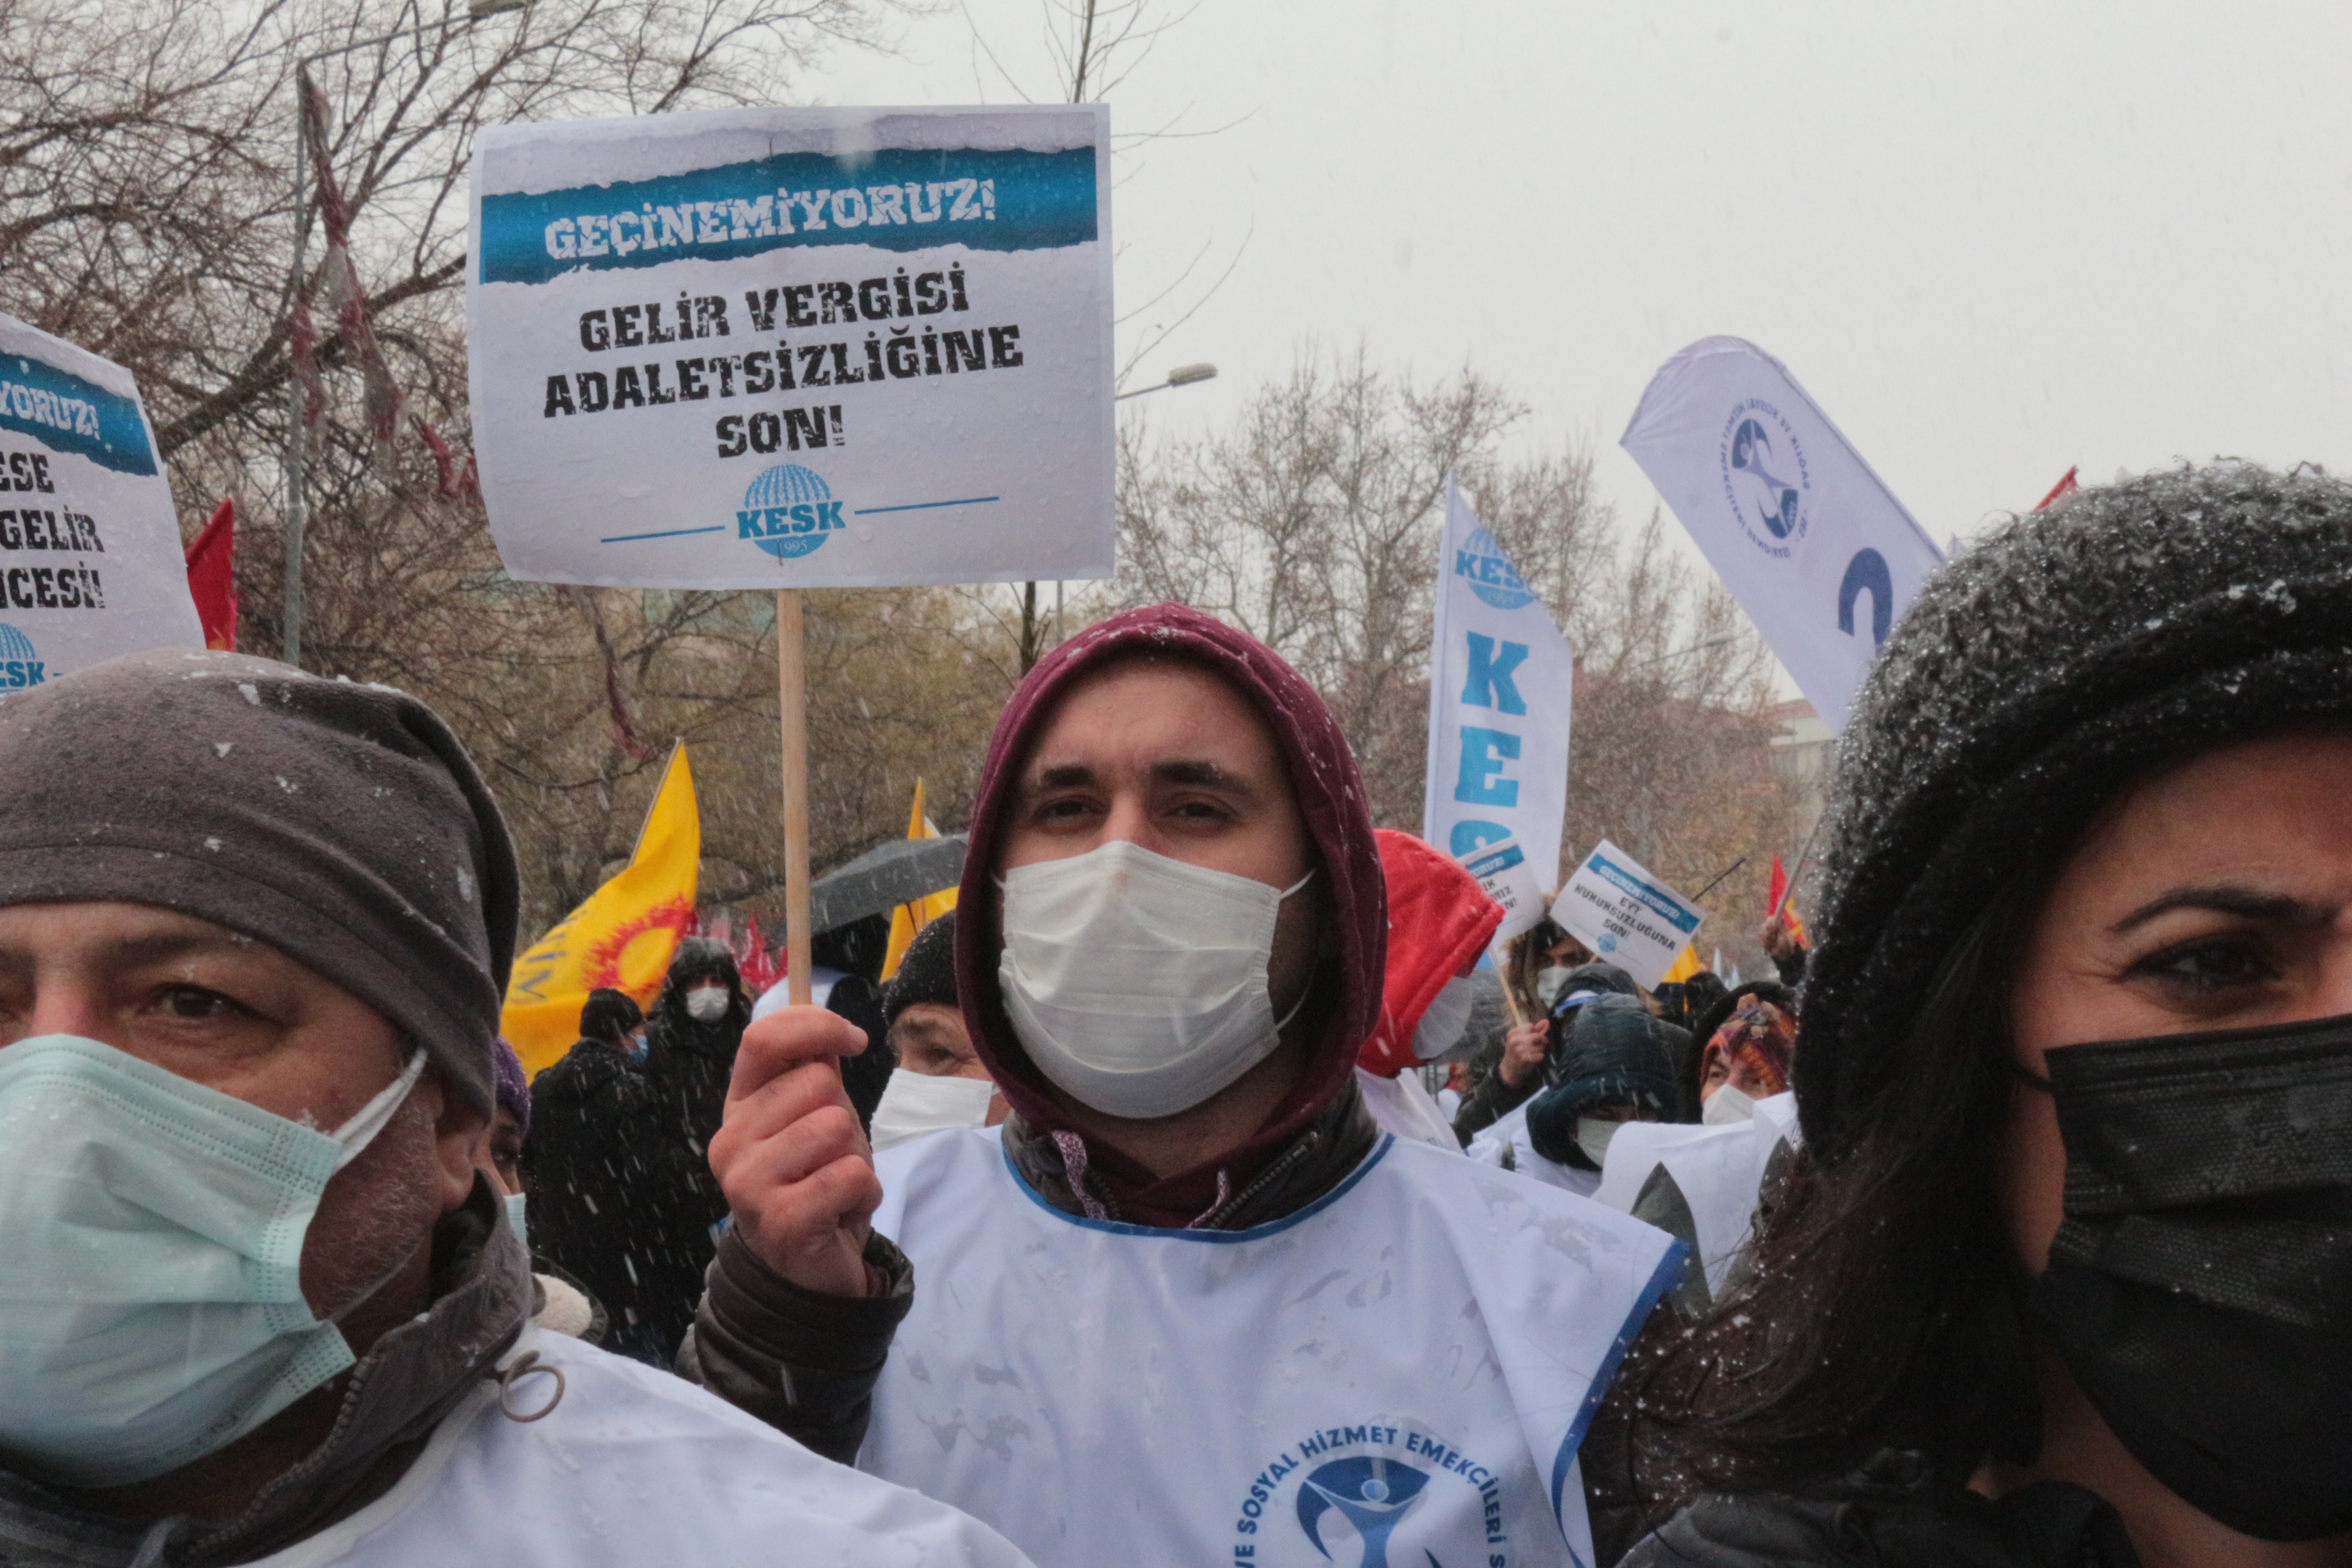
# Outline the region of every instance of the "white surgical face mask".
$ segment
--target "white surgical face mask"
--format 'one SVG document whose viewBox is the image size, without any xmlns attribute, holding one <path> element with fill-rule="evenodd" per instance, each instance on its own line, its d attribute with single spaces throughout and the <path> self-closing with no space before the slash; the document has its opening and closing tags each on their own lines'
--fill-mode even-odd
<svg viewBox="0 0 2352 1568">
<path fill-rule="evenodd" d="M 996 1090 L 992 1079 L 923 1075 L 903 1068 L 893 1070 L 873 1116 L 870 1131 L 871 1148 L 877 1152 L 927 1133 L 946 1130 L 983 1127 Z"/>
<path fill-rule="evenodd" d="M 397 1079 L 332 1134 L 307 1128 L 89 1039 L 47 1035 L 0 1049 L 0 1463 L 56 1485 L 109 1488 L 152 1479 L 223 1447 L 354 1363 L 335 1324 L 315 1319 L 300 1290 L 302 1243 L 327 1182 L 373 1142 L 407 1097 L 426 1063 L 419 1051 Z"/>
<path fill-rule="evenodd" d="M 1460 1041 L 1469 1021 L 1473 998 L 1470 978 L 1457 975 L 1448 979 L 1424 1012 L 1417 1026 L 1412 1047 L 1417 1060 L 1429 1061 L 1440 1057 Z"/>
<path fill-rule="evenodd" d="M 1559 994 L 1572 970 L 1565 966 L 1549 966 L 1538 969 L 1534 978 L 1534 988 L 1536 996 L 1540 1005 L 1548 1010 Z"/>
<path fill-rule="evenodd" d="M 1586 1157 L 1597 1167 L 1605 1165 L 1607 1149 L 1618 1131 L 1626 1123 L 1580 1116 L 1577 1121 L 1576 1142 Z"/>
<path fill-rule="evenodd" d="M 1701 1120 L 1703 1124 L 1712 1126 L 1728 1125 L 1753 1119 L 1755 1102 L 1752 1097 L 1727 1082 L 1716 1089 L 1705 1100 Z"/>
<path fill-rule="evenodd" d="M 686 1009 L 689 1016 L 696 1021 L 707 1023 L 717 1021 L 726 1014 L 730 1000 L 729 990 L 716 984 L 693 987 L 686 994 Z"/>
<path fill-rule="evenodd" d="M 527 1220 L 527 1194 L 522 1193 L 504 1194 L 503 1202 L 507 1224 L 517 1238 L 528 1248 L 529 1237 Z"/>
<path fill-rule="evenodd" d="M 1004 948 L 999 970 L 1007 1010 L 1019 1040 L 1042 1073 L 1081 1102 L 1109 1115 L 1143 1120 L 1176 1114 L 1205 1101 L 1273 1051 L 1280 1029 L 1268 994 L 1267 968 L 1280 903 L 1309 879 L 1286 889 L 1162 857 L 1130 842 L 1115 839 L 1080 856 L 1014 868 L 1003 879 Z"/>
</svg>

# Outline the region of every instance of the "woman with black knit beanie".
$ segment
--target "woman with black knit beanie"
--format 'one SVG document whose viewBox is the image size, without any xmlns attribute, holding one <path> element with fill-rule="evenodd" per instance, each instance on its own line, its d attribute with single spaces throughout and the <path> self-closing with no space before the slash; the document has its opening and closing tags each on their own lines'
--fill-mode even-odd
<svg viewBox="0 0 2352 1568">
<path fill-rule="evenodd" d="M 2352 1564 L 2352 487 L 2318 473 L 2227 465 L 2089 489 L 2003 528 L 1927 584 L 1872 671 L 1841 744 L 1823 898 L 1793 1068 L 1806 1150 L 1758 1241 L 1750 1280 L 1690 1330 L 1635 1356 L 1613 1398 L 1634 1407 L 1634 1478 L 1663 1524 L 1628 1564 L 2130 1565 L 2163 1568 Z"/>
</svg>

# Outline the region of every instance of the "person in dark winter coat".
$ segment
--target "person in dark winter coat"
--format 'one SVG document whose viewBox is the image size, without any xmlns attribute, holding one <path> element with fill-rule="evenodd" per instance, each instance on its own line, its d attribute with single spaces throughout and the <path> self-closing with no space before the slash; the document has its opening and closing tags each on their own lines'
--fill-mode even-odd
<svg viewBox="0 0 2352 1568">
<path fill-rule="evenodd" d="M 1456 1116 L 1454 1131 L 1465 1146 L 1481 1132 L 1530 1100 L 1547 1084 L 1546 1065 L 1555 1058 L 1579 1010 L 1596 996 L 1606 994 L 1637 997 L 1639 989 L 1630 974 L 1618 965 L 1601 962 L 1588 962 L 1565 970 L 1548 981 L 1551 993 L 1547 1016 L 1514 1026 L 1506 1037 L 1502 1057 L 1475 1086 Z M 1573 938 L 1559 936 L 1559 948 L 1574 947 Z"/>
<path fill-rule="evenodd" d="M 1985 1568 L 2228 1568 L 2352 1563 L 2352 485 L 2232 463 L 2086 489 L 1993 533 L 1927 583 L 1867 678 L 1843 738 L 1792 1074 L 1806 1146 L 1756 1246 L 1754 1273 L 1692 1330 L 1634 1355 L 1614 1397 L 1633 1411 L 1632 1483 L 1653 1509 L 1687 1504 L 1627 1559 L 1638 1568 L 1983 1564 Z"/>
<path fill-rule="evenodd" d="M 672 1355 L 690 1325 L 716 1244 L 713 1230 L 727 1215 L 727 1203 L 709 1163 L 709 1142 L 720 1126 L 738 1047 L 751 1008 L 731 951 L 723 941 L 688 937 L 679 942 L 646 1026 L 646 1076 L 653 1106 L 642 1252 L 631 1255 L 641 1274 L 640 1309 L 662 1352 Z"/>
<path fill-rule="evenodd" d="M 1682 1121 L 1693 1119 L 1691 1100 L 1677 1076 L 1677 1062 L 1688 1038 L 1685 1032 L 1654 1016 L 1633 996 L 1610 991 L 1595 995 L 1578 1009 L 1547 1066 L 1547 1088 L 1528 1105 L 1527 1129 L 1530 1144 L 1543 1157 L 1581 1171 L 1598 1173 L 1615 1129 L 1632 1121 Z"/>
<path fill-rule="evenodd" d="M 654 1278 L 649 1195 L 654 1174 L 650 1154 L 658 1132 L 656 1100 L 638 1053 L 643 1017 L 635 1001 L 623 991 L 602 989 L 592 993 L 581 1014 L 581 1037 L 563 1058 L 541 1071 L 532 1082 L 534 1121 L 524 1148 L 523 1170 L 529 1184 L 530 1240 L 533 1252 L 572 1276 L 605 1312 L 610 1325 L 604 1346 L 640 1360 L 665 1363 L 668 1349 L 648 1320 L 646 1283 Z"/>
</svg>

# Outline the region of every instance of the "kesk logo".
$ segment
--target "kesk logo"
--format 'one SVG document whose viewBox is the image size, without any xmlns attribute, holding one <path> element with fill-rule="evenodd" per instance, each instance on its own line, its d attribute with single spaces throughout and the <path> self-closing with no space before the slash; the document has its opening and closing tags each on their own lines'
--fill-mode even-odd
<svg viewBox="0 0 2352 1568">
<path fill-rule="evenodd" d="M 780 561 L 806 557 L 823 545 L 831 532 L 845 529 L 843 502 L 834 499 L 826 480 L 803 465 L 787 463 L 769 468 L 757 476 L 747 489 L 742 508 L 737 514 L 740 539 L 748 540 Z"/>
<path fill-rule="evenodd" d="M 1528 588 L 1486 530 L 1482 527 L 1475 531 L 1455 555 L 1454 574 L 1467 580 L 1475 596 L 1497 609 L 1513 610 L 1533 602 L 1536 596 Z"/>
<path fill-rule="evenodd" d="M 42 684 L 46 679 L 45 665 L 29 637 L 13 626 L 0 622 L 0 689 L 22 689 Z"/>
<path fill-rule="evenodd" d="M 1803 503 L 1810 491 L 1809 468 L 1801 446 L 1790 424 L 1770 403 L 1752 397 L 1736 405 L 1725 425 L 1719 458 L 1727 499 L 1752 542 L 1768 553 L 1782 559 L 1792 553 L 1792 542 L 1802 538 L 1808 521 Z"/>
</svg>

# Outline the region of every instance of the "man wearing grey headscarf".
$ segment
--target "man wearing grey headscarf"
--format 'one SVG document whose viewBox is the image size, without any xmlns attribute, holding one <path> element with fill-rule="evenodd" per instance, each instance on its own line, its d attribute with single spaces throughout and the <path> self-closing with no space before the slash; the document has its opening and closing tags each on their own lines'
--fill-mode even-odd
<svg viewBox="0 0 2352 1568">
<path fill-rule="evenodd" d="M 787 1530 L 802 1562 L 1018 1565 L 1016 1552 L 946 1507 L 831 1465 L 678 1381 L 531 1327 L 531 1277 L 487 1170 L 496 1030 L 520 901 L 513 850 L 488 789 L 448 728 L 412 697 L 236 655 L 159 652 L 116 660 L 0 699 L 0 1558 L 41 1568 L 244 1563 L 307 1542 L 319 1561 L 394 1564 L 443 1559 L 455 1541 L 486 1560 L 604 1563 L 766 1562 Z"/>
</svg>

